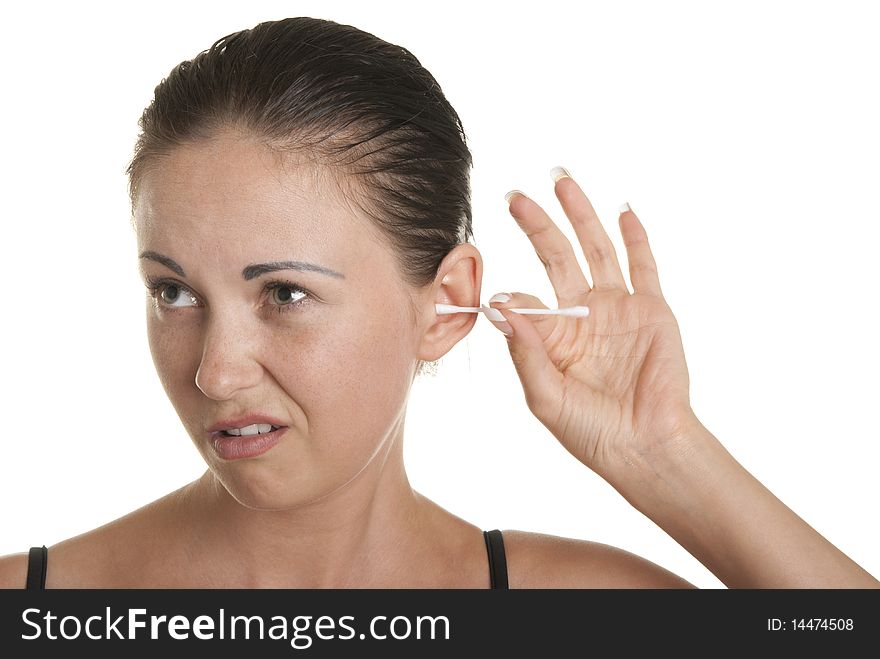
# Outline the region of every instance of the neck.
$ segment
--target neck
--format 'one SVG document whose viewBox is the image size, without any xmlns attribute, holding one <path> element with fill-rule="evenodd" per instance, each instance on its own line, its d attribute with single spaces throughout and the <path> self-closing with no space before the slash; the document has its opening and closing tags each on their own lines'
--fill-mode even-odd
<svg viewBox="0 0 880 659">
<path fill-rule="evenodd" d="M 395 583 L 417 581 L 420 561 L 412 556 L 427 557 L 432 549 L 429 540 L 431 527 L 441 523 L 443 510 L 411 489 L 404 469 L 402 455 L 402 431 L 401 427 L 357 476 L 330 494 L 292 509 L 267 511 L 247 508 L 234 499 L 210 469 L 190 486 L 186 498 L 191 504 L 193 546 L 206 549 L 192 557 L 205 572 L 205 581 L 212 587 L 257 588 L 269 587 L 309 588 L 393 587 Z"/>
</svg>

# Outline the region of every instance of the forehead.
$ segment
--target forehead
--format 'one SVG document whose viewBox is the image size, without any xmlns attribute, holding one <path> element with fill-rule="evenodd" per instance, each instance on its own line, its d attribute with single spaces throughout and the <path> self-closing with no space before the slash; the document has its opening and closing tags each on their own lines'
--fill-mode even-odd
<svg viewBox="0 0 880 659">
<path fill-rule="evenodd" d="M 375 242 L 378 235 L 359 209 L 346 198 L 329 169 L 306 159 L 274 151 L 247 134 L 230 130 L 218 134 L 211 138 L 179 146 L 166 155 L 159 156 L 143 175 L 133 211 L 139 242 L 169 235 L 182 236 L 203 242 L 208 236 L 232 238 L 240 242 L 290 238 L 352 243 Z"/>
</svg>

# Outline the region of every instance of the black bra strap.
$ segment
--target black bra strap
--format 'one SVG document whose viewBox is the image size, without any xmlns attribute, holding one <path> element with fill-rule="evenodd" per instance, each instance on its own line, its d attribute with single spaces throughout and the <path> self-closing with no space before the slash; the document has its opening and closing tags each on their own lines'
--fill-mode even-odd
<svg viewBox="0 0 880 659">
<path fill-rule="evenodd" d="M 29 553 L 28 568 L 26 584 L 26 589 L 45 589 L 46 574 L 47 566 L 47 549 L 45 545 L 41 547 L 31 547 Z"/>
<path fill-rule="evenodd" d="M 502 534 L 500 530 L 483 531 L 488 553 L 490 573 L 490 587 L 493 589 L 508 589 L 508 580 L 506 560 Z"/>
</svg>

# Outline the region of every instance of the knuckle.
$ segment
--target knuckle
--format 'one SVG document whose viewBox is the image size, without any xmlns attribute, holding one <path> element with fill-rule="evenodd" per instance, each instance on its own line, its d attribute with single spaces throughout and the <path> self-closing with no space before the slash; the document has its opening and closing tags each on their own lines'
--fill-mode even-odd
<svg viewBox="0 0 880 659">
<path fill-rule="evenodd" d="M 657 274 L 657 270 L 654 264 L 648 262 L 638 261 L 630 264 L 631 272 L 645 272 L 653 274 Z"/>
<path fill-rule="evenodd" d="M 552 227 L 549 223 L 546 222 L 526 234 L 529 239 L 533 242 L 535 242 L 542 239 L 544 235 L 551 231 Z"/>
<path fill-rule="evenodd" d="M 570 214 L 572 223 L 584 226 L 586 227 L 599 222 L 598 217 L 593 213 L 585 209 L 580 209 Z"/>
<path fill-rule="evenodd" d="M 545 268 L 557 271 L 561 271 L 567 262 L 570 254 L 574 255 L 570 248 L 559 247 L 548 250 L 545 250 L 543 254 L 539 253 L 538 255 Z"/>
<path fill-rule="evenodd" d="M 610 261 L 612 258 L 612 252 L 610 248 L 604 245 L 591 245 L 585 255 L 588 261 L 592 263 L 604 263 Z"/>
</svg>

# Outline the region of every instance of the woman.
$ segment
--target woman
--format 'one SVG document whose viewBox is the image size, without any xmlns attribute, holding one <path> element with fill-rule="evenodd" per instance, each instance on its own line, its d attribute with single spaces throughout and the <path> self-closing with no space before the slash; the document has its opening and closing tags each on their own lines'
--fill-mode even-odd
<svg viewBox="0 0 880 659">
<path fill-rule="evenodd" d="M 220 40 L 192 61 L 183 62 L 155 89 L 129 169 L 132 210 L 142 277 L 149 292 L 147 316 L 150 347 L 163 387 L 209 468 L 200 479 L 114 522 L 48 548 L 0 558 L 0 584 L 6 587 L 261 588 L 475 588 L 690 587 L 687 581 L 640 557 L 608 545 L 518 531 L 488 534 L 411 489 L 402 460 L 406 402 L 414 377 L 468 334 L 477 319 L 470 313 L 438 314 L 436 305 L 480 306 L 483 261 L 472 243 L 469 173 L 471 159 L 459 118 L 429 74 L 408 51 L 348 26 L 307 17 L 264 23 Z M 696 417 L 689 403 L 687 370 L 676 320 L 663 298 L 645 229 L 627 206 L 619 216 L 634 294 L 629 293 L 611 242 L 578 184 L 564 170 L 554 169 L 555 191 L 589 264 L 593 285 L 588 284 L 568 241 L 540 207 L 523 193 L 509 195 L 510 211 L 545 265 L 560 307 L 588 306 L 588 318 L 516 314 L 507 308 L 548 308 L 536 297 L 514 292 L 492 298 L 530 409 L 564 447 L 671 535 L 729 587 L 879 587 L 876 580 L 794 514 L 738 464 Z"/>
</svg>

